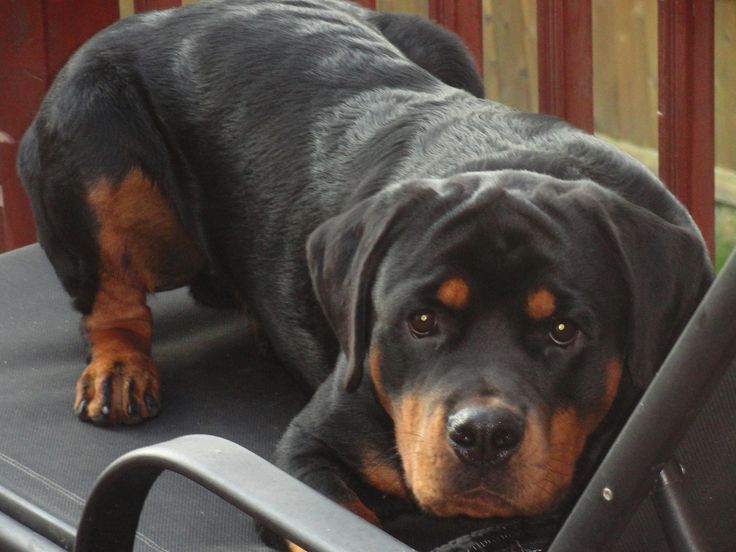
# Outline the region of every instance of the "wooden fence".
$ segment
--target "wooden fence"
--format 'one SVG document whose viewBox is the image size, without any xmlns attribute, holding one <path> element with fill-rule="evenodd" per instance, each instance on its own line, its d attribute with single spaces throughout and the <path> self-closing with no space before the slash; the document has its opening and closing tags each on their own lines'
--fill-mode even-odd
<svg viewBox="0 0 736 552">
<path fill-rule="evenodd" d="M 592 0 L 595 132 L 615 141 L 630 144 L 632 151 L 643 156 L 645 162 L 656 165 L 658 122 L 657 0 Z M 483 54 L 484 78 L 488 97 L 527 111 L 536 111 L 538 107 L 536 0 L 483 0 Z M 728 176 L 723 170 L 736 171 L 736 0 L 715 0 L 715 97 L 716 163 L 720 169 L 720 181 Z M 389 11 L 404 11 L 428 16 L 428 0 L 376 0 L 377 8 Z"/>
</svg>

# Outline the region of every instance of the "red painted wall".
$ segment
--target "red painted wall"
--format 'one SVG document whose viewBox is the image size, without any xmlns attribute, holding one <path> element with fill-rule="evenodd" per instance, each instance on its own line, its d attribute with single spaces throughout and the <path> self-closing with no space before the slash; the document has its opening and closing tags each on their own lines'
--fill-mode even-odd
<svg viewBox="0 0 736 552">
<path fill-rule="evenodd" d="M 118 2 L 114 0 L 75 0 L 74 9 L 70 9 L 70 3 L 63 0 L 24 0 L 0 2 L 0 104 L 0 130 L 4 133 L 0 139 L 0 179 L 4 200 L 4 243 L 0 244 L 0 249 L 10 249 L 34 242 L 35 229 L 27 199 L 16 174 L 15 163 L 18 141 L 33 119 L 46 91 L 56 73 L 73 51 L 95 32 L 118 19 Z"/>
</svg>

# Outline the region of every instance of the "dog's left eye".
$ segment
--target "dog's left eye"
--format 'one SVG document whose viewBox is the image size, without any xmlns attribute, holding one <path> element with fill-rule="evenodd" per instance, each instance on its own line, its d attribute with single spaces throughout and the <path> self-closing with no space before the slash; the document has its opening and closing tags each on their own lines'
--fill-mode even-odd
<svg viewBox="0 0 736 552">
<path fill-rule="evenodd" d="M 572 322 L 568 320 L 556 320 L 553 324 L 548 334 L 550 341 L 554 344 L 560 347 L 567 347 L 573 343 L 577 338 L 580 332 L 579 328 Z"/>
<path fill-rule="evenodd" d="M 428 310 L 421 310 L 412 314 L 408 321 L 408 324 L 411 332 L 415 337 L 422 338 L 432 335 L 437 330 L 437 318 L 435 312 Z"/>
</svg>

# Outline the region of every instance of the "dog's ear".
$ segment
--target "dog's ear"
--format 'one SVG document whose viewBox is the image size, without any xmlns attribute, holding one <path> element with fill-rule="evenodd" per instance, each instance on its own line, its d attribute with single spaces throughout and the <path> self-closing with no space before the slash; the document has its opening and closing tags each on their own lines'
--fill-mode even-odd
<svg viewBox="0 0 736 552">
<path fill-rule="evenodd" d="M 627 334 L 626 364 L 633 383 L 639 391 L 644 390 L 655 374 L 713 280 L 714 274 L 703 239 L 692 221 L 673 224 L 649 210 L 626 201 L 616 201 L 614 208 L 607 211 L 608 224 L 621 262 L 624 278 L 628 286 L 630 303 Z"/>
<path fill-rule="evenodd" d="M 384 192 L 360 202 L 351 209 L 324 222 L 310 236 L 307 243 L 307 258 L 314 289 L 322 309 L 340 343 L 342 352 L 346 355 L 347 365 L 345 384 L 347 391 L 352 392 L 360 385 L 371 332 L 369 322 L 371 309 L 370 296 L 377 269 L 393 239 L 410 218 L 411 211 L 418 202 L 432 194 L 429 190 L 407 185 L 397 190 Z"/>
</svg>

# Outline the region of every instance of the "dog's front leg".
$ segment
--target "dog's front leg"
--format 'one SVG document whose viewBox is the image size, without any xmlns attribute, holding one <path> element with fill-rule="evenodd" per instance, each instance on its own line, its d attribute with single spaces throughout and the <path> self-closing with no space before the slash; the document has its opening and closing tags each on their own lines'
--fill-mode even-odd
<svg viewBox="0 0 736 552">
<path fill-rule="evenodd" d="M 333 446 L 339 446 L 339 439 L 330 443 L 315 434 L 310 427 L 310 407 L 308 406 L 292 423 L 279 444 L 276 454 L 276 464 L 289 474 L 376 526 L 380 526 L 379 518 L 372 510 L 368 508 L 353 489 L 358 479 L 340 459 Z M 280 544 L 289 552 L 306 552 L 303 548 L 289 541 L 284 542 L 280 537 L 275 537 L 266 530 L 265 539 L 271 545 Z"/>
<path fill-rule="evenodd" d="M 363 503 L 356 490 L 360 484 L 359 475 L 350 469 L 350 459 L 337 449 L 345 439 L 339 435 L 335 435 L 333 440 L 327 440 L 326 436 L 317 434 L 314 429 L 320 430 L 324 427 L 311 427 L 303 424 L 309 421 L 309 406 L 292 423 L 279 444 L 276 454 L 276 464 L 286 472 L 374 525 L 381 526 L 378 516 Z"/>
</svg>

